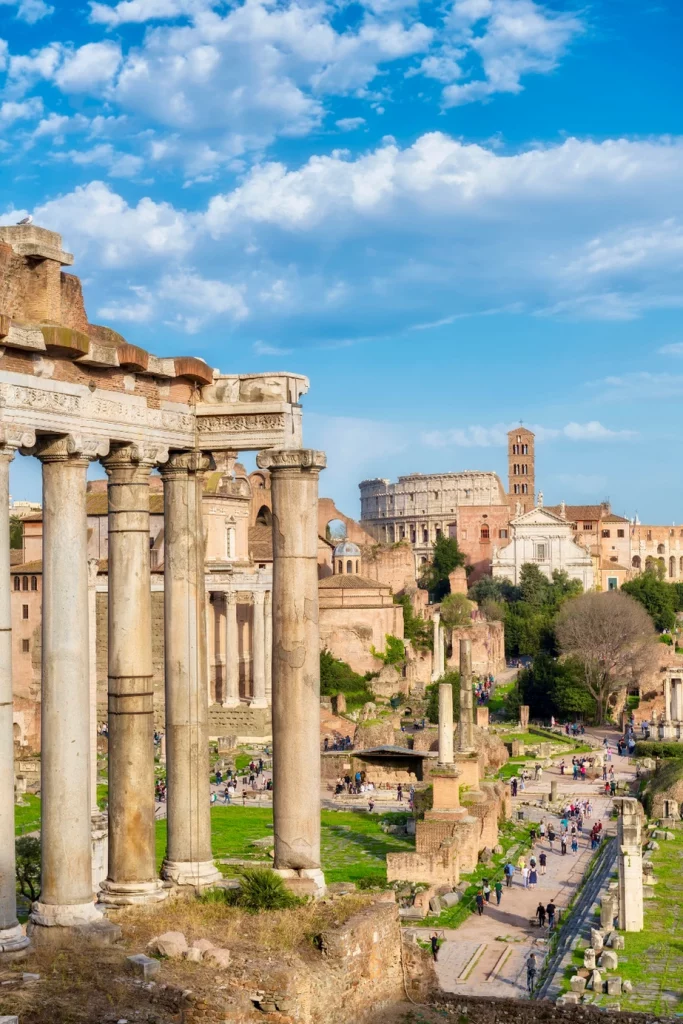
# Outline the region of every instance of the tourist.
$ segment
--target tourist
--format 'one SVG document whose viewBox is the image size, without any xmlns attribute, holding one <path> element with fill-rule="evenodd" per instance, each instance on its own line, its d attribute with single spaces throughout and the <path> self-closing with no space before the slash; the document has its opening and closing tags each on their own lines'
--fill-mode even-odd
<svg viewBox="0 0 683 1024">
<path fill-rule="evenodd" d="M 530 844 L 533 849 L 537 838 L 537 832 L 535 827 L 531 827 L 529 836 L 530 838 Z"/>
<path fill-rule="evenodd" d="M 372 797 L 371 797 L 368 802 L 368 813 L 372 813 L 374 809 L 374 801 Z"/>
<path fill-rule="evenodd" d="M 522 879 L 524 888 L 528 888 L 529 884 L 529 879 L 530 871 L 529 867 L 525 865 L 522 869 Z"/>
<path fill-rule="evenodd" d="M 437 934 L 435 931 L 430 938 L 433 960 L 437 961 L 438 957 L 439 943 L 439 939 Z"/>
<path fill-rule="evenodd" d="M 397 801 L 402 802 L 403 798 L 403 790 L 402 785 L 400 782 L 397 787 Z"/>
<path fill-rule="evenodd" d="M 481 916 L 483 915 L 484 907 L 484 896 L 483 891 L 481 888 L 477 891 L 475 899 L 477 908 L 478 915 Z"/>
<path fill-rule="evenodd" d="M 535 955 L 532 951 L 526 962 L 527 972 L 527 988 L 530 994 L 533 990 L 537 971 L 537 964 Z"/>
<path fill-rule="evenodd" d="M 548 926 L 550 933 L 554 929 L 555 921 L 555 917 L 556 907 L 552 900 L 546 905 L 546 910 L 548 921 Z"/>
<path fill-rule="evenodd" d="M 503 889 L 502 883 L 499 878 L 495 883 L 494 887 L 496 896 L 497 905 L 500 905 L 502 897 Z"/>
<path fill-rule="evenodd" d="M 574 835 L 571 840 L 571 849 L 574 856 L 578 851 L 578 841 L 576 835 Z"/>
<path fill-rule="evenodd" d="M 561 854 L 564 856 L 567 852 L 567 838 L 564 832 L 561 837 Z"/>
<path fill-rule="evenodd" d="M 490 903 L 491 889 L 488 879 L 483 879 L 482 889 L 486 903 Z"/>
<path fill-rule="evenodd" d="M 545 851 L 542 851 L 539 856 L 539 866 L 541 875 L 546 875 L 547 857 Z"/>
<path fill-rule="evenodd" d="M 210 803 L 212 807 L 216 802 L 217 798 L 216 791 L 212 789 L 210 796 Z"/>
<path fill-rule="evenodd" d="M 548 838 L 549 846 L 552 852 L 553 847 L 553 843 L 556 837 L 556 834 L 551 824 L 548 829 Z"/>
<path fill-rule="evenodd" d="M 610 796 L 613 797 L 616 795 L 616 790 L 617 786 L 616 781 L 613 777 L 609 784 L 610 792 Z"/>
<path fill-rule="evenodd" d="M 545 837 L 547 829 L 546 823 L 544 818 L 540 821 L 539 830 L 539 835 L 542 840 Z"/>
<path fill-rule="evenodd" d="M 513 864 L 508 860 L 503 869 L 507 887 L 511 887 L 513 883 L 513 878 L 515 869 Z"/>
<path fill-rule="evenodd" d="M 226 784 L 224 791 L 224 802 L 226 805 L 231 804 L 231 797 L 230 788 L 231 790 L 230 784 Z"/>
<path fill-rule="evenodd" d="M 536 867 L 530 867 L 528 881 L 528 887 L 532 889 L 536 887 L 538 877 Z"/>
<path fill-rule="evenodd" d="M 544 928 L 546 916 L 546 910 L 544 905 L 539 900 L 539 904 L 536 911 L 536 915 L 538 919 L 539 926 Z"/>
</svg>

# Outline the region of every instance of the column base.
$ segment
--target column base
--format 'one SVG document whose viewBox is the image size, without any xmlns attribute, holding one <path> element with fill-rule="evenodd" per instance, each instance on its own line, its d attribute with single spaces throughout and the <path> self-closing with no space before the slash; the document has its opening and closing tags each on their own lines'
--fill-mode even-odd
<svg viewBox="0 0 683 1024">
<path fill-rule="evenodd" d="M 107 879 L 102 882 L 98 897 L 98 904 L 105 908 L 111 908 L 135 905 L 146 905 L 161 902 L 169 896 L 169 889 L 165 887 L 160 879 L 147 882 L 118 882 Z"/>
<path fill-rule="evenodd" d="M 36 946 L 56 946 L 76 935 L 94 944 L 108 945 L 118 941 L 121 937 L 121 927 L 105 919 L 100 908 L 93 903 L 68 905 L 52 905 L 34 902 L 27 930 L 28 935 Z"/>
<path fill-rule="evenodd" d="M 268 707 L 267 701 L 265 697 L 261 698 L 255 698 L 250 701 L 249 707 L 257 709 L 264 709 Z"/>
<path fill-rule="evenodd" d="M 283 879 L 288 889 L 298 896 L 311 896 L 315 899 L 322 898 L 326 892 L 326 885 L 323 871 L 319 868 L 296 869 L 274 868 L 275 873 Z"/>
<path fill-rule="evenodd" d="M 224 701 L 223 701 L 221 706 L 224 708 L 231 708 L 240 706 L 241 702 L 239 697 L 229 697 Z"/>
<path fill-rule="evenodd" d="M 0 929 L 0 954 L 5 953 L 17 953 L 27 948 L 30 943 L 30 938 L 24 934 L 21 924 L 17 924 L 8 928 Z"/>
<path fill-rule="evenodd" d="M 222 880 L 223 876 L 212 860 L 197 862 L 177 862 L 164 859 L 161 870 L 162 878 L 169 880 L 180 886 L 192 886 L 196 888 L 207 888 Z"/>
<path fill-rule="evenodd" d="M 661 740 L 676 740 L 677 738 L 676 728 L 672 722 L 665 722 L 661 727 Z"/>
</svg>

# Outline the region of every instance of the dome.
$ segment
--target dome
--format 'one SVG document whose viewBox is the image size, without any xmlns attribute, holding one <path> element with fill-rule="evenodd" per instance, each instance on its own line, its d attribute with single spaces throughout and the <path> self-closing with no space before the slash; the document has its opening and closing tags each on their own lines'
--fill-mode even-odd
<svg viewBox="0 0 683 1024">
<path fill-rule="evenodd" d="M 336 545 L 334 552 L 334 557 L 350 557 L 359 558 L 361 554 L 360 548 L 355 544 L 347 540 L 345 540 Z"/>
</svg>

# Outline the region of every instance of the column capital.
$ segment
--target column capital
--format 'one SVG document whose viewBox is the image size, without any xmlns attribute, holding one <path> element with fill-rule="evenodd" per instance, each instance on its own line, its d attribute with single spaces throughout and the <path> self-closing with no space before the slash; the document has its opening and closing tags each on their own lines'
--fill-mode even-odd
<svg viewBox="0 0 683 1024">
<path fill-rule="evenodd" d="M 161 475 L 165 478 L 184 475 L 191 472 L 196 473 L 205 473 L 215 468 L 215 463 L 210 453 L 197 451 L 170 452 L 167 460 L 159 469 Z"/>
<path fill-rule="evenodd" d="M 32 453 L 43 463 L 76 463 L 81 462 L 86 464 L 107 454 L 109 447 L 109 442 L 100 438 L 88 437 L 84 435 L 69 434 L 58 436 L 39 436 Z"/>
<path fill-rule="evenodd" d="M 318 472 L 326 467 L 326 456 L 324 452 L 310 449 L 265 449 L 257 454 L 257 464 L 259 468 L 275 472 L 283 470 L 313 471 Z"/>
<path fill-rule="evenodd" d="M 233 590 L 226 590 L 225 593 L 225 598 L 226 604 L 231 605 L 235 605 L 237 602 L 237 593 Z"/>
<path fill-rule="evenodd" d="M 253 601 L 255 605 L 265 605 L 265 591 L 261 590 L 254 590 L 253 593 Z"/>
<path fill-rule="evenodd" d="M 0 455 L 13 460 L 16 449 L 24 449 L 31 450 L 35 445 L 36 441 L 35 430 L 14 424 L 2 423 L 0 426 Z"/>
<path fill-rule="evenodd" d="M 146 470 L 148 475 L 157 464 L 166 462 L 168 458 L 168 449 L 160 445 L 148 444 L 127 444 L 114 447 L 101 461 L 109 477 L 118 470 L 128 471 L 133 470 Z"/>
</svg>

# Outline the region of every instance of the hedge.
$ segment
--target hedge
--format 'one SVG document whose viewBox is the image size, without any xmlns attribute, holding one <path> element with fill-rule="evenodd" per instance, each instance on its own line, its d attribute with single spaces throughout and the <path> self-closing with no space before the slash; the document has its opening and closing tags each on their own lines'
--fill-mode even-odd
<svg viewBox="0 0 683 1024">
<path fill-rule="evenodd" d="M 670 742 L 638 741 L 635 747 L 635 757 L 683 758 L 683 743 Z"/>
</svg>

